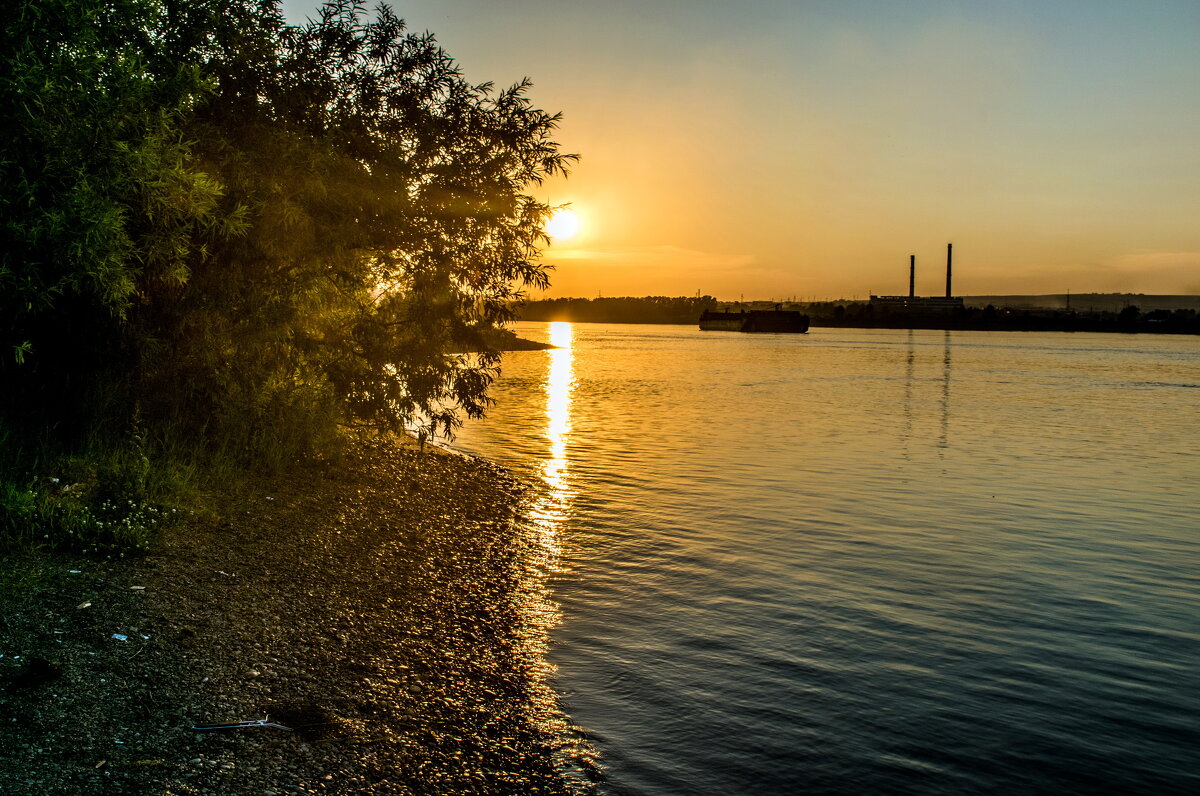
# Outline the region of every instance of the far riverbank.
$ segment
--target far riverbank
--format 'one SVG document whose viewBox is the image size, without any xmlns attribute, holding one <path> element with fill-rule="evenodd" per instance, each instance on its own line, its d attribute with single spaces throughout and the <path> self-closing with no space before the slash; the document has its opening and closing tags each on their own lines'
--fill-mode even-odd
<svg viewBox="0 0 1200 796">
<path fill-rule="evenodd" d="M 853 328 L 940 329 L 971 331 L 1052 331 L 1181 334 L 1200 334 L 1200 303 L 1195 296 L 1128 296 L 1145 304 L 1126 303 L 1117 307 L 1112 296 L 1086 294 L 1067 299 L 1065 307 L 1058 296 L 1033 296 L 995 297 L 996 303 L 986 302 L 987 297 L 963 297 L 964 307 L 948 312 L 901 311 L 856 300 L 797 302 L 748 301 L 721 302 L 710 296 L 684 297 L 563 298 L 531 301 L 519 309 L 522 321 L 667 324 L 696 325 L 702 312 L 712 310 L 731 312 L 780 309 L 808 314 L 811 327 Z M 1006 298 L 1035 301 L 1044 299 L 1046 303 L 1003 303 Z"/>
</svg>

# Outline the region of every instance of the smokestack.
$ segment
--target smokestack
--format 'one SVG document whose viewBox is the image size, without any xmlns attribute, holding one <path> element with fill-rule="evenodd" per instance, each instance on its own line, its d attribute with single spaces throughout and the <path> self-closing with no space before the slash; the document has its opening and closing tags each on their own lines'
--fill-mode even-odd
<svg viewBox="0 0 1200 796">
<path fill-rule="evenodd" d="M 911 298 L 915 296 L 915 254 L 910 254 L 910 274 L 909 297 Z"/>
<path fill-rule="evenodd" d="M 951 299 L 952 295 L 952 243 L 948 243 L 947 248 L 946 286 L 946 297 Z"/>
</svg>

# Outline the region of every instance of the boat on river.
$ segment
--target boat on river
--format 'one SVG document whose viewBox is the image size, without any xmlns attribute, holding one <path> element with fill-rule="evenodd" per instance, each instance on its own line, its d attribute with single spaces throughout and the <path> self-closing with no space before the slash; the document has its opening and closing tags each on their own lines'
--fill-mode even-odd
<svg viewBox="0 0 1200 796">
<path fill-rule="evenodd" d="M 699 320 L 699 329 L 706 330 L 770 333 L 806 333 L 809 328 L 809 316 L 797 311 L 777 310 L 756 310 L 733 312 L 704 311 Z"/>
</svg>

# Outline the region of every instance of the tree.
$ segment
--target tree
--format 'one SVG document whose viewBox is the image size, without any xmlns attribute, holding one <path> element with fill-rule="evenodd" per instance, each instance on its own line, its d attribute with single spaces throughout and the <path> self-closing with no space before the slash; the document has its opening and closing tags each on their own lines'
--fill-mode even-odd
<svg viewBox="0 0 1200 796">
<path fill-rule="evenodd" d="M 1117 317 L 1118 323 L 1124 326 L 1135 326 L 1141 318 L 1141 313 L 1139 308 L 1135 305 L 1128 305 L 1119 312 Z"/>
<path fill-rule="evenodd" d="M 16 77 L 2 85 L 4 107 L 24 137 L 4 150 L 5 257 L 0 272 L 7 320 L 4 375 L 22 384 L 6 411 L 21 412 L 55 392 L 58 413 L 97 418 L 80 395 L 106 394 L 104 423 L 140 421 L 216 447 L 255 450 L 308 444 L 335 423 L 448 434 L 463 418 L 481 415 L 500 360 L 486 333 L 510 319 L 510 306 L 526 286 L 546 287 L 548 274 L 539 260 L 548 208 L 525 191 L 567 168 L 574 156 L 560 154 L 552 136 L 560 117 L 532 107 L 526 81 L 505 90 L 469 84 L 431 36 L 411 34 L 386 6 L 369 19 L 358 2 L 329 2 L 314 23 L 285 27 L 276 0 L 25 0 L 3 29 Z"/>
<path fill-rule="evenodd" d="M 561 155 L 551 137 L 559 118 L 532 107 L 526 81 L 505 90 L 469 84 L 431 36 L 411 34 L 385 6 L 370 20 L 355 3 L 326 4 L 316 21 L 298 28 L 274 27 L 262 4 L 246 4 L 246 17 L 260 26 L 239 25 L 201 67 L 218 78 L 214 95 L 197 113 L 189 132 L 198 142 L 204 167 L 220 177 L 229 205 L 253 208 L 247 236 L 227 239 L 195 272 L 189 295 L 178 305 L 169 334 L 188 348 L 226 351 L 225 364 L 189 374 L 199 393 L 223 400 L 235 386 L 235 410 L 296 401 L 308 413 L 336 406 L 343 423 L 393 429 L 416 424 L 426 433 L 448 433 L 465 417 L 480 416 L 488 402 L 486 390 L 496 373 L 500 355 L 489 347 L 487 331 L 511 319 L 509 306 L 525 286 L 546 287 L 547 271 L 538 261 L 548 209 L 523 191 L 566 168 L 572 157 Z"/>
<path fill-rule="evenodd" d="M 200 232 L 219 224 L 213 212 L 220 188 L 190 165 L 188 146 L 178 135 L 180 120 L 204 89 L 199 74 L 179 67 L 164 79 L 150 70 L 161 54 L 152 32 L 163 22 L 162 9 L 149 0 L 24 0 L 0 21 L 4 68 L 0 72 L 0 108 L 5 122 L 0 144 L 0 377 L 4 381 L 3 406 L 22 415 L 40 407 L 59 424 L 76 418 L 78 405 L 104 372 L 119 364 L 125 318 L 143 291 L 161 283 L 179 283 L 186 279 L 185 259 Z"/>
</svg>

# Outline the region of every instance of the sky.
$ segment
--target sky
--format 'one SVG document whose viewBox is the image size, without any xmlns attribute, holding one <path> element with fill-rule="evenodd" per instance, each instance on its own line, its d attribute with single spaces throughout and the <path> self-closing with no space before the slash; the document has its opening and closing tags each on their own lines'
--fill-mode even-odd
<svg viewBox="0 0 1200 796">
<path fill-rule="evenodd" d="M 535 106 L 564 113 L 557 139 L 564 151 L 581 155 L 570 176 L 531 191 L 554 205 L 569 203 L 579 218 L 579 232 L 548 247 L 543 259 L 556 267 L 548 296 L 713 295 L 722 299 L 821 299 L 907 293 L 909 254 L 917 255 L 917 294 L 944 294 L 946 243 L 953 242 L 956 295 L 1114 292 L 1200 294 L 1200 3 L 1196 0 L 695 0 L 405 0 L 391 5 L 412 31 L 431 31 L 471 81 L 508 85 L 528 76 Z M 297 24 L 316 12 L 314 0 L 283 0 L 288 20 Z"/>
</svg>

